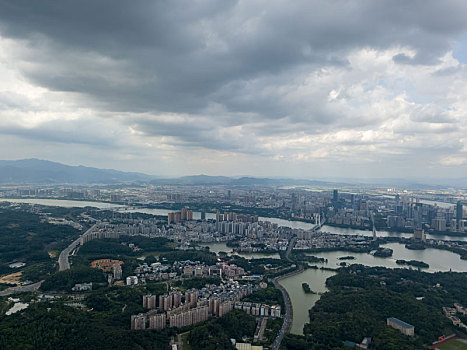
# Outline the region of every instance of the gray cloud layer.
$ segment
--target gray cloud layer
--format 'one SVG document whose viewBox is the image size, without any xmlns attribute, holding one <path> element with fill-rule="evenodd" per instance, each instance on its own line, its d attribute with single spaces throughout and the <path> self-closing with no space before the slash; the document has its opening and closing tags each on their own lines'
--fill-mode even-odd
<svg viewBox="0 0 467 350">
<path fill-rule="evenodd" d="M 38 140 L 108 147 L 112 145 L 144 159 L 166 160 L 173 171 L 201 172 L 206 165 L 208 173 L 220 168 L 222 161 L 211 168 L 201 158 L 188 169 L 182 169 L 170 159 L 182 153 L 204 150 L 216 157 L 235 154 L 239 157 L 260 157 L 266 166 L 271 162 L 305 164 L 319 161 L 323 171 L 334 169 L 340 161 L 369 164 L 384 158 L 389 162 L 386 167 L 415 159 L 429 167 L 452 166 L 459 174 L 466 169 L 466 72 L 464 64 L 453 59 L 451 51 L 457 39 L 467 31 L 467 3 L 463 1 L 287 1 L 32 1 L 0 1 L 0 33 L 8 49 L 3 59 L 4 66 L 35 88 L 45 89 L 40 98 L 17 91 L 0 90 L 1 133 Z M 242 164 L 236 173 L 256 173 Z M 87 125 L 81 131 L 75 125 Z M 300 165 L 293 175 L 302 171 Z"/>
</svg>

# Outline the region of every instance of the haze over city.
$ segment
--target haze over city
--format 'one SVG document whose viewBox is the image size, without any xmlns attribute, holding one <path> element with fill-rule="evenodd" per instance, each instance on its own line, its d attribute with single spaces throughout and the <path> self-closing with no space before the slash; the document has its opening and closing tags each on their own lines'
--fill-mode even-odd
<svg viewBox="0 0 467 350">
<path fill-rule="evenodd" d="M 341 177 L 463 177 L 467 172 L 467 3 L 463 1 L 273 1 L 192 1 L 188 2 L 118 1 L 0 1 L 0 159 L 40 158 L 72 165 L 82 165 L 167 176 L 199 174 L 222 175 L 283 176 L 306 178 Z"/>
</svg>

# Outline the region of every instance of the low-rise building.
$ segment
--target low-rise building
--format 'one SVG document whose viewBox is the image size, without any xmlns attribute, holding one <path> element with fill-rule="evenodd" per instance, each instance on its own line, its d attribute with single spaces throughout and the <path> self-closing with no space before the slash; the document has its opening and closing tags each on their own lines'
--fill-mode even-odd
<svg viewBox="0 0 467 350">
<path fill-rule="evenodd" d="M 407 323 L 403 321 L 393 317 L 389 317 L 391 318 L 387 318 L 387 325 L 392 327 L 398 330 L 402 333 L 409 336 L 414 336 L 414 326 Z"/>
</svg>

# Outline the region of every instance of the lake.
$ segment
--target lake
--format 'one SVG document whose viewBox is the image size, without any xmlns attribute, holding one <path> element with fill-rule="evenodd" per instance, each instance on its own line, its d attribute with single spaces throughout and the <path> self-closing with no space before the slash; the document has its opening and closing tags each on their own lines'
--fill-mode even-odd
<svg viewBox="0 0 467 350">
<path fill-rule="evenodd" d="M 428 269 L 421 269 L 427 272 L 448 271 L 467 272 L 467 260 L 462 260 L 459 255 L 448 251 L 429 248 L 422 250 L 412 250 L 406 249 L 404 245 L 399 243 L 390 243 L 381 246 L 393 249 L 393 256 L 388 258 L 375 257 L 366 253 L 356 253 L 344 251 L 334 251 L 309 254 L 327 259 L 329 263 L 310 263 L 310 265 L 326 266 L 333 268 L 337 268 L 340 262 L 339 257 L 352 255 L 357 259 L 351 260 L 343 260 L 348 264 L 362 264 L 368 266 L 381 266 L 389 268 L 411 268 L 405 265 L 397 265 L 396 260 L 398 259 L 422 261 L 430 265 Z M 295 334 L 303 334 L 303 325 L 309 321 L 308 310 L 312 308 L 320 296 L 318 295 L 304 293 L 301 285 L 304 281 L 310 285 L 311 290 L 318 292 L 322 292 L 326 290 L 325 283 L 326 279 L 334 274 L 334 272 L 322 270 L 308 269 L 297 275 L 280 280 L 279 283 L 284 286 L 289 294 L 292 302 L 294 320 L 290 331 Z"/>
</svg>

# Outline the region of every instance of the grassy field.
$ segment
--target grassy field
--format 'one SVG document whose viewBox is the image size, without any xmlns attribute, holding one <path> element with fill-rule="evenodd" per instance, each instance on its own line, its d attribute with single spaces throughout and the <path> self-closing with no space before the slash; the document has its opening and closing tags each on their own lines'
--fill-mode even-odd
<svg viewBox="0 0 467 350">
<path fill-rule="evenodd" d="M 465 343 L 459 340 L 454 340 L 449 342 L 448 342 L 437 347 L 437 349 L 444 350 L 467 350 L 467 343 Z"/>
</svg>

